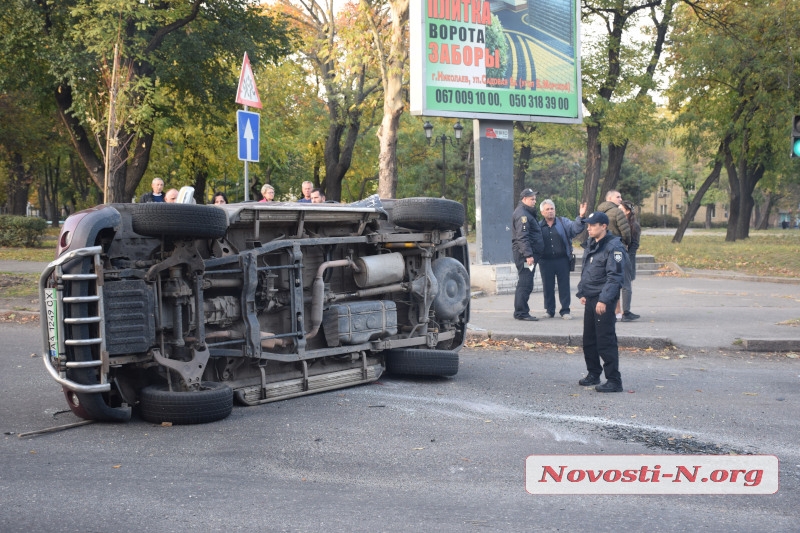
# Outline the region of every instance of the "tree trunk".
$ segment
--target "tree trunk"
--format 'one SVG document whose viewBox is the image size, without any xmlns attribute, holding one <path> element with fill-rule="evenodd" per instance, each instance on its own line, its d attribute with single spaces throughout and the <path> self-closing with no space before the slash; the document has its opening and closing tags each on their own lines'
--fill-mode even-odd
<svg viewBox="0 0 800 533">
<path fill-rule="evenodd" d="M 357 117 L 351 113 L 350 123 L 347 127 L 333 123 L 329 126 L 329 132 L 324 151 L 325 166 L 326 170 L 324 192 L 327 200 L 341 201 L 342 182 L 347 171 L 349 170 L 353 152 L 360 127 L 360 123 Z M 344 136 L 344 142 L 340 141 Z"/>
<path fill-rule="evenodd" d="M 468 214 L 469 199 L 474 191 L 474 187 L 471 187 L 471 173 L 474 166 L 473 162 L 474 150 L 474 144 L 472 140 L 470 140 L 469 145 L 464 175 L 462 202 L 465 214 Z M 465 235 L 469 235 L 469 221 L 467 216 L 464 226 Z"/>
<path fill-rule="evenodd" d="M 398 180 L 397 147 L 397 134 L 400 118 L 404 110 L 403 91 L 403 69 L 408 57 L 408 48 L 406 44 L 406 31 L 409 13 L 409 0 L 391 0 L 389 4 L 391 11 L 391 28 L 390 47 L 386 61 L 381 60 L 384 95 L 384 114 L 377 135 L 380 141 L 378 194 L 382 198 L 395 198 Z M 378 50 L 382 50 L 380 34 L 373 24 L 373 34 Z M 361 0 L 362 5 L 369 3 Z"/>
<path fill-rule="evenodd" d="M 761 204 L 756 204 L 755 208 L 756 212 L 756 223 L 754 229 L 757 230 L 766 230 L 769 226 L 769 217 L 773 203 L 773 195 L 769 192 L 764 194 L 764 198 Z"/>
<path fill-rule="evenodd" d="M 28 198 L 32 179 L 26 170 L 21 153 L 16 152 L 11 155 L 11 167 L 8 175 L 6 204 L 8 214 L 20 216 L 26 216 Z"/>
<path fill-rule="evenodd" d="M 532 152 L 532 146 L 523 143 L 520 148 L 518 159 L 514 170 L 513 183 L 513 205 L 516 205 L 522 191 L 526 187 L 525 182 L 526 170 L 530 161 Z"/>
<path fill-rule="evenodd" d="M 42 208 L 46 214 L 46 218 L 51 221 L 51 225 L 55 228 L 59 227 L 59 208 L 58 193 L 60 186 L 60 181 L 61 159 L 58 155 L 55 160 L 55 164 L 51 164 L 49 159 L 44 165 L 42 182 L 39 191 L 40 202 L 43 204 Z"/>
<path fill-rule="evenodd" d="M 587 150 L 586 173 L 584 181 L 581 203 L 587 202 L 587 213 L 593 212 L 597 201 L 597 194 L 600 178 L 601 164 L 602 156 L 599 138 L 601 127 L 596 125 L 589 125 L 587 128 Z"/>
<path fill-rule="evenodd" d="M 391 111 L 389 102 L 384 102 L 384 113 L 381 125 L 377 133 L 380 147 L 379 160 L 379 170 L 378 193 L 381 198 L 394 198 L 396 195 L 398 180 L 397 155 L 397 134 L 400 118 L 403 110 L 402 105 L 399 110 Z"/>
<path fill-rule="evenodd" d="M 600 193 L 600 199 L 603 200 L 607 192 L 615 188 L 619 180 L 621 168 L 623 163 L 628 141 L 626 140 L 619 146 L 612 144 L 608 146 L 608 162 L 602 187 Z"/>
<path fill-rule="evenodd" d="M 740 180 L 740 199 L 739 222 L 737 229 L 737 239 L 744 239 L 749 238 L 750 224 L 755 203 L 753 196 L 753 192 L 759 180 L 763 177 L 764 171 L 764 167 L 759 163 L 753 168 L 746 168 Z"/>
<path fill-rule="evenodd" d="M 206 187 L 208 175 L 207 165 L 200 168 L 195 170 L 194 175 L 194 194 L 193 196 L 197 204 L 206 204 Z M 259 196 L 253 196 L 260 199 L 260 187 L 259 189 Z"/>
<path fill-rule="evenodd" d="M 720 145 L 714 167 L 696 193 L 692 201 L 687 208 L 686 212 L 680 223 L 672 240 L 673 243 L 680 243 L 691 220 L 693 220 L 702 202 L 703 197 L 713 183 L 718 180 L 723 165 L 722 160 L 725 143 L 724 141 Z M 707 218 L 710 227 L 710 210 L 707 210 Z"/>
<path fill-rule="evenodd" d="M 724 163 L 729 179 L 730 191 L 729 202 L 730 200 L 728 222 L 725 241 L 730 242 L 735 242 L 737 235 L 737 228 L 739 217 L 739 194 L 740 189 L 737 169 L 733 161 L 732 155 L 728 146 L 726 145 L 725 150 Z"/>
</svg>

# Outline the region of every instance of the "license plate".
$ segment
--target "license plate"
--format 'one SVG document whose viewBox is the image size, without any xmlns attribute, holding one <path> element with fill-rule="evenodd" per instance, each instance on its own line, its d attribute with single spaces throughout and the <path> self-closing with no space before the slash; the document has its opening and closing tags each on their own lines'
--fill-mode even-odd
<svg viewBox="0 0 800 533">
<path fill-rule="evenodd" d="M 46 322 L 48 333 L 49 357 L 54 358 L 58 356 L 59 345 L 58 302 L 57 289 L 53 288 L 47 288 L 44 290 L 45 302 L 45 310 L 46 316 L 42 317 Z"/>
</svg>

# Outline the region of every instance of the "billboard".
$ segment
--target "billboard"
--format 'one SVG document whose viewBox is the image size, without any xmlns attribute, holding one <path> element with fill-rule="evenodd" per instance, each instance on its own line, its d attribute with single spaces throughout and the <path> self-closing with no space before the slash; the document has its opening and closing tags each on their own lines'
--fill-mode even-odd
<svg viewBox="0 0 800 533">
<path fill-rule="evenodd" d="M 484 119 L 579 123 L 582 119 L 578 18 L 577 0 L 411 0 L 410 9 L 411 114 L 418 115 Z"/>
</svg>

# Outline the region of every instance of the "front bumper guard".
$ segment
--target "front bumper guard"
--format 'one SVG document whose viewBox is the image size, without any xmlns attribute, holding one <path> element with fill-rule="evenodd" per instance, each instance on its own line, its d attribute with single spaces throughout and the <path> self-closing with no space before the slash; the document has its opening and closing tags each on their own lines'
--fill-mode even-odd
<svg viewBox="0 0 800 533">
<path fill-rule="evenodd" d="M 73 250 L 64 254 L 49 264 L 40 276 L 39 285 L 41 327 L 43 338 L 43 361 L 48 372 L 54 380 L 69 390 L 79 393 L 103 393 L 111 390 L 111 385 L 106 379 L 106 371 L 108 367 L 108 356 L 105 349 L 104 330 L 103 325 L 102 284 L 98 282 L 98 273 L 102 271 L 101 255 L 102 251 L 101 245 Z M 66 369 L 94 368 L 101 368 L 100 383 L 90 385 L 78 383 L 66 377 Z M 99 359 L 87 361 L 66 361 L 66 348 L 70 346 L 90 346 L 99 344 Z M 95 295 L 63 297 L 64 283 L 89 281 L 93 280 L 97 283 Z M 64 318 L 64 304 L 89 303 L 97 302 L 98 315 L 75 318 Z M 65 325 L 98 324 L 98 337 L 82 339 L 67 339 Z M 94 265 L 94 273 L 78 274 L 65 274 L 62 267 L 75 258 L 93 257 Z M 55 274 L 55 287 L 48 287 L 49 279 Z"/>
</svg>

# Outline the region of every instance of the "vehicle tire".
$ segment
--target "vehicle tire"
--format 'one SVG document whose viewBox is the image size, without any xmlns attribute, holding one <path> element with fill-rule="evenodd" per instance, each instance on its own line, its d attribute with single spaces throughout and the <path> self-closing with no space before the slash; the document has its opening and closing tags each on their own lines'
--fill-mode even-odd
<svg viewBox="0 0 800 533">
<path fill-rule="evenodd" d="M 395 225 L 409 229 L 422 231 L 439 230 L 454 231 L 462 227 L 465 221 L 465 214 L 463 205 L 458 202 L 452 200 L 437 198 L 416 197 L 396 200 L 392 208 L 392 221 Z"/>
<path fill-rule="evenodd" d="M 233 390 L 223 383 L 213 382 L 202 382 L 200 391 L 178 392 L 169 390 L 166 384 L 151 385 L 142 389 L 140 393 L 140 415 L 142 419 L 148 422 L 160 424 L 166 422 L 170 422 L 174 424 L 199 424 L 212 422 L 224 419 L 231 414 L 233 405 Z"/>
<path fill-rule="evenodd" d="M 388 374 L 419 376 L 454 376 L 458 373 L 459 359 L 458 352 L 442 350 L 420 349 L 397 349 L 389 350 L 385 353 L 386 370 Z"/>
<path fill-rule="evenodd" d="M 133 230 L 140 235 L 159 237 L 163 236 L 193 238 L 209 238 L 214 239 L 223 237 L 226 233 L 228 224 L 227 215 L 223 210 L 212 206 L 185 204 L 139 203 L 131 216 Z"/>
<path fill-rule="evenodd" d="M 434 315 L 441 320 L 454 320 L 466 310 L 470 300 L 470 282 L 469 275 L 464 265 L 456 259 L 451 257 L 444 257 L 434 261 L 432 268 L 433 273 L 438 283 L 439 291 L 434 301 Z"/>
</svg>

